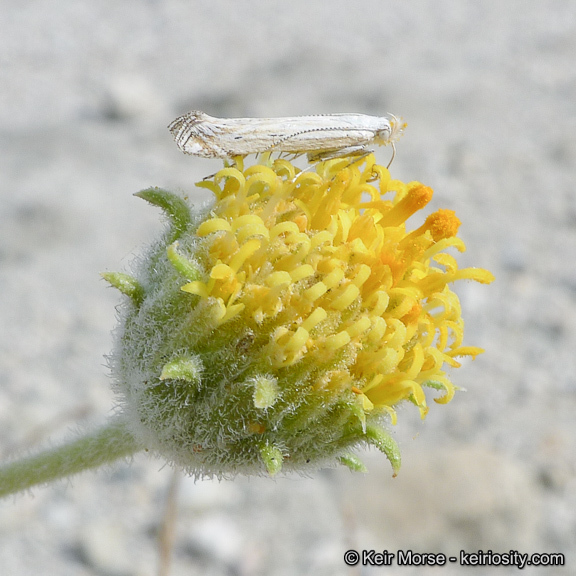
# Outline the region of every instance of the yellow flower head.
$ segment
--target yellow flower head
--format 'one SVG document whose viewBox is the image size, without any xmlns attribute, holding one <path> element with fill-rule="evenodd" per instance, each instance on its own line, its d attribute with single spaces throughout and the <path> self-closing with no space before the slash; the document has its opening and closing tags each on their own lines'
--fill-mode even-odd
<svg viewBox="0 0 576 576">
<path fill-rule="evenodd" d="M 132 297 L 115 361 L 119 389 L 128 408 L 135 398 L 134 429 L 149 445 L 196 474 L 277 471 L 281 468 L 298 470 L 338 460 L 357 470 L 363 466 L 350 451 L 356 444 L 373 443 L 385 452 L 396 470 L 400 462 L 397 447 L 380 426 L 385 414 L 396 420 L 395 405 L 406 399 L 417 405 L 423 418 L 428 410 L 424 387 L 443 390 L 436 402 L 449 403 L 455 390 L 443 367 L 459 367 L 457 357 L 478 355 L 482 349 L 463 346 L 463 323 L 459 301 L 449 284 L 462 278 L 491 283 L 492 275 L 483 269 L 458 269 L 456 259 L 446 249 L 465 250 L 464 243 L 456 236 L 460 222 L 451 210 L 437 210 L 417 230 L 406 230 L 406 220 L 430 203 L 433 190 L 417 182 L 401 183 L 369 155 L 361 165 L 342 158 L 317 165 L 317 172 L 299 172 L 287 160 L 263 161 L 244 170 L 241 161 L 199 185 L 211 190 L 216 198 L 208 213 L 188 217 L 180 199 L 156 190 L 140 194 L 169 212 L 174 226 L 128 289 L 115 284 Z M 169 404 L 152 409 L 152 402 L 169 398 Z"/>
</svg>

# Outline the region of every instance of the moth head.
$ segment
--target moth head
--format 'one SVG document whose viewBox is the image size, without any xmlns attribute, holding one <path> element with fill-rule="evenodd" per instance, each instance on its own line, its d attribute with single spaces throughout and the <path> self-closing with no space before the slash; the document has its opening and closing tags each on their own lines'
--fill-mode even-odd
<svg viewBox="0 0 576 576">
<path fill-rule="evenodd" d="M 375 131 L 374 142 L 379 145 L 386 145 L 394 143 L 403 133 L 403 131 L 407 124 L 400 119 L 390 113 L 387 117 L 381 118 L 381 126 Z"/>
<path fill-rule="evenodd" d="M 397 141 L 403 134 L 404 130 L 407 126 L 407 123 L 402 120 L 402 119 L 390 114 L 390 122 L 389 120 L 390 127 L 387 134 L 386 143 L 393 143 Z"/>
</svg>

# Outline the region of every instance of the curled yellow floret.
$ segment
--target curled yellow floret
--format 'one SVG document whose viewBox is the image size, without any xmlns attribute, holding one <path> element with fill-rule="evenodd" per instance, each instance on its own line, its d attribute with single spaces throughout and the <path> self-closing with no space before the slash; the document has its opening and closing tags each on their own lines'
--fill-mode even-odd
<svg viewBox="0 0 576 576">
<path fill-rule="evenodd" d="M 375 165 L 374 156 L 367 156 L 362 167 L 341 159 L 318 164 L 316 172 L 299 172 L 284 159 L 243 169 L 240 159 L 236 168 L 224 168 L 211 181 L 200 183 L 217 195 L 211 214 L 196 230 L 206 275 L 181 287 L 204 301 L 214 329 L 236 321 L 258 333 L 268 332 L 269 338 L 260 353 L 272 372 L 301 364 L 318 367 L 318 389 L 334 385 L 358 395 L 364 412 L 380 409 L 394 415 L 393 406 L 406 398 L 417 405 L 423 417 L 427 411 L 424 385 L 444 390 L 437 402 L 449 402 L 455 390 L 444 371 L 445 366 L 459 367 L 457 357 L 478 355 L 482 349 L 462 345 L 463 323 L 459 301 L 448 284 L 464 278 L 488 284 L 493 278 L 488 271 L 472 268 L 459 270 L 455 258 L 444 250 L 452 248 L 462 252 L 466 247 L 456 236 L 460 222 L 451 210 L 440 210 L 428 216 L 418 229 L 406 231 L 406 220 L 430 203 L 433 190 L 417 182 L 404 183 L 391 178 L 387 169 Z M 331 366 L 337 376 L 326 378 L 325 366 Z"/>
</svg>

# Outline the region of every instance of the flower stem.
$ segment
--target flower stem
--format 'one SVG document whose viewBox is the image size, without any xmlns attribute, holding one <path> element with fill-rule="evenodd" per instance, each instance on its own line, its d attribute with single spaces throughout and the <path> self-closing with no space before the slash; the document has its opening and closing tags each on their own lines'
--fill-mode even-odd
<svg viewBox="0 0 576 576">
<path fill-rule="evenodd" d="M 42 484 L 72 475 L 82 471 L 100 466 L 131 455 L 143 449 L 127 430 L 123 419 L 118 417 L 110 420 L 108 424 L 94 431 L 63 445 L 5 465 L 0 468 L 0 498 L 4 496 L 24 490 L 36 485 Z"/>
</svg>

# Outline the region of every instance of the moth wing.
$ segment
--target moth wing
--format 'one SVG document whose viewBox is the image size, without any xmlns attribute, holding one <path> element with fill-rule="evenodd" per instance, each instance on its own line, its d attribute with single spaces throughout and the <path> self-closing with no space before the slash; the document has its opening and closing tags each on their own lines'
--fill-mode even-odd
<svg viewBox="0 0 576 576">
<path fill-rule="evenodd" d="M 307 131 L 301 131 L 286 135 L 276 144 L 275 149 L 285 152 L 305 152 L 310 151 L 333 150 L 354 146 L 364 146 L 373 141 L 374 135 L 371 131 L 354 129 L 348 129 L 325 127 L 320 128 L 316 127 Z"/>
</svg>

